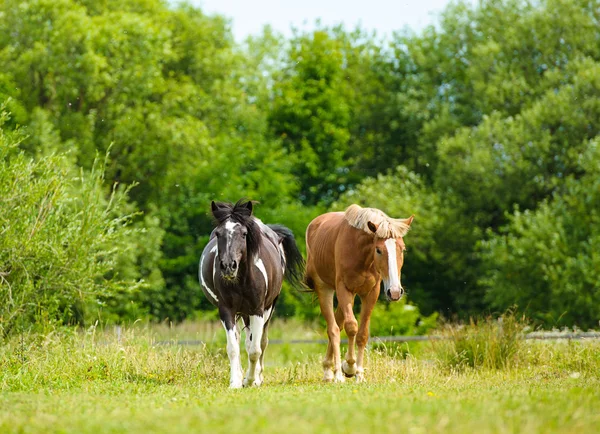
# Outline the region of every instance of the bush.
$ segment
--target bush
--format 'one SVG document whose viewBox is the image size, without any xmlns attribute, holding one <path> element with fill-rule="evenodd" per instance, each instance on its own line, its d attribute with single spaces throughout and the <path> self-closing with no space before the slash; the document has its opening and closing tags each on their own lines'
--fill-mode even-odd
<svg viewBox="0 0 600 434">
<path fill-rule="evenodd" d="M 390 303 L 384 303 L 380 302 L 376 304 L 371 315 L 370 332 L 371 336 L 389 336 L 412 335 L 422 335 L 426 334 L 431 330 L 436 327 L 437 323 L 438 314 L 434 313 L 429 316 L 422 316 L 417 306 L 409 304 L 404 301 Z"/>
<path fill-rule="evenodd" d="M 56 325 L 84 321 L 102 301 L 120 292 L 135 290 L 138 286 L 130 280 L 120 280 L 118 273 L 113 273 L 119 254 L 127 249 L 129 240 L 137 235 L 128 226 L 133 214 L 125 211 L 127 189 L 113 189 L 107 199 L 103 185 L 103 165 L 97 162 L 89 173 L 73 170 L 71 162 L 63 155 L 50 155 L 34 160 L 18 149 L 17 135 L 4 132 L 1 127 L 7 117 L 4 113 L 0 122 L 0 254 L 0 336 L 6 336 L 12 332 L 33 327 L 43 330 Z"/>
<path fill-rule="evenodd" d="M 472 319 L 467 325 L 447 325 L 442 329 L 440 334 L 443 339 L 433 342 L 433 349 L 438 361 L 442 366 L 453 369 L 473 368 L 502 369 L 509 367 L 514 363 L 523 345 L 522 334 L 527 325 L 527 321 L 523 318 L 519 318 L 512 311 L 508 311 L 497 319 L 489 317 L 476 321 Z"/>
<path fill-rule="evenodd" d="M 569 176 L 549 201 L 542 202 L 535 210 L 515 211 L 501 234 L 491 235 L 488 241 L 482 242 L 480 252 L 485 272 L 479 281 L 487 288 L 485 300 L 495 309 L 505 309 L 514 304 L 525 307 L 528 316 L 537 322 L 549 326 L 577 325 L 583 328 L 593 328 L 598 326 L 600 318 L 600 282 L 597 277 L 600 266 L 600 177 L 600 139 L 595 139 L 587 142 L 587 150 L 578 156 L 582 172 L 575 176 Z"/>
</svg>

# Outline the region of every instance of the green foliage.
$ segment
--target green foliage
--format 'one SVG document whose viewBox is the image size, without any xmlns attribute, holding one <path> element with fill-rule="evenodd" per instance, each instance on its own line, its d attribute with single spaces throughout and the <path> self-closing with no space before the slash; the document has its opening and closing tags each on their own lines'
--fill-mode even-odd
<svg viewBox="0 0 600 434">
<path fill-rule="evenodd" d="M 386 303 L 378 302 L 374 308 L 371 316 L 370 333 L 373 336 L 421 335 L 424 335 L 437 326 L 437 312 L 427 316 L 423 316 L 420 312 L 418 307 L 404 302 Z"/>
<path fill-rule="evenodd" d="M 304 203 L 311 204 L 335 196 L 346 182 L 349 166 L 349 134 L 350 110 L 348 103 L 349 88 L 345 80 L 344 58 L 340 42 L 323 29 L 307 35 L 298 35 L 291 43 L 288 62 L 296 67 L 289 69 L 285 69 L 282 77 L 277 80 L 273 90 L 275 97 L 269 121 L 274 134 L 281 139 L 284 145 L 295 157 L 295 173 L 301 182 L 301 193 Z"/>
<path fill-rule="evenodd" d="M 437 341 L 433 341 L 433 348 L 438 360 L 444 367 L 454 369 L 472 368 L 481 369 L 506 369 L 515 366 L 517 359 L 524 347 L 523 338 L 523 333 L 527 326 L 527 321 L 523 318 L 519 318 L 513 311 L 508 311 L 497 319 L 491 317 L 483 318 L 477 321 L 471 320 L 469 324 L 463 325 L 448 325 L 443 328 L 441 335 L 444 339 Z"/>
<path fill-rule="evenodd" d="M 524 309 L 530 300 L 526 297 L 509 298 L 518 291 L 503 292 L 491 290 L 486 300 L 483 295 L 489 287 L 481 278 L 482 274 L 495 267 L 492 255 L 484 266 L 477 252 L 479 242 L 498 232 L 517 205 L 521 210 L 534 209 L 562 188 L 564 180 L 572 176 L 577 179 L 583 171 L 579 156 L 585 151 L 588 141 L 598 134 L 598 85 L 598 62 L 600 55 L 593 31 L 579 31 L 574 29 L 592 29 L 597 21 L 597 11 L 588 2 L 546 0 L 535 7 L 524 1 L 484 1 L 476 9 L 460 3 L 446 9 L 439 29 L 429 28 L 419 37 L 399 35 L 393 44 L 398 63 L 398 73 L 406 90 L 403 96 L 406 106 L 419 113 L 417 125 L 420 131 L 416 160 L 408 160 L 409 167 L 417 171 L 439 199 L 439 230 L 430 232 L 443 271 L 428 289 L 434 300 L 441 300 L 436 309 L 447 308 L 464 316 L 476 313 L 490 305 L 505 308 L 518 301 Z M 542 274 L 533 274 L 530 278 L 542 280 Z M 496 303 L 492 294 L 503 299 Z M 532 261 L 529 272 L 536 267 Z"/>
<path fill-rule="evenodd" d="M 2 78 L 3 87 L 21 109 L 19 118 L 28 135 L 21 146 L 36 156 L 68 149 L 81 167 L 91 168 L 97 151 L 103 154 L 111 145 L 111 160 L 105 171 L 108 183 L 138 184 L 130 196 L 147 215 L 145 222 L 150 225 L 144 239 L 138 241 L 148 247 L 138 249 L 145 257 L 136 260 L 138 269 L 128 271 L 144 278 L 148 286 L 147 296 L 132 300 L 157 318 L 182 319 L 204 305 L 196 278 L 197 261 L 211 228 L 207 210 L 211 199 L 234 200 L 244 197 L 258 200 L 275 215 L 278 207 L 294 206 L 296 185 L 285 150 L 267 135 L 266 116 L 245 93 L 250 78 L 260 76 L 238 52 L 225 20 L 218 16 L 208 17 L 199 10 L 186 5 L 172 7 L 159 0 L 106 1 L 101 3 L 70 0 L 51 1 L 35 0 L 22 7 L 21 2 L 7 1 L 0 6 L 0 58 L 8 74 Z M 128 301 L 119 299 L 119 306 Z"/>
<path fill-rule="evenodd" d="M 0 129 L 0 234 L 0 297 L 3 301 L 0 307 L 0 335 L 4 336 L 29 327 L 43 328 L 66 323 L 81 322 L 95 314 L 94 306 L 116 293 L 136 290 L 136 280 L 124 279 L 113 271 L 118 263 L 118 256 L 127 250 L 129 240 L 137 232 L 127 226 L 133 215 L 125 210 L 126 190 L 114 189 L 106 199 L 104 190 L 103 167 L 100 163 L 94 165 L 91 172 L 73 170 L 67 159 L 60 155 L 52 155 L 33 160 L 17 148 L 17 143 Z"/>
<path fill-rule="evenodd" d="M 538 101 L 515 117 L 503 118 L 497 113 L 484 119 L 482 123 L 473 129 L 462 129 L 452 138 L 440 141 L 439 151 L 441 158 L 439 182 L 451 187 L 455 193 L 466 201 L 465 205 L 478 211 L 476 222 L 496 228 L 502 217 L 498 210 L 510 210 L 512 204 L 517 204 L 527 208 L 534 207 L 541 198 L 546 197 L 560 185 L 566 177 L 581 171 L 578 155 L 585 150 L 588 140 L 596 135 L 594 129 L 589 127 L 600 118 L 600 105 L 594 95 L 600 95 L 600 64 L 587 60 L 570 64 L 568 77 L 560 76 L 564 82 L 543 94 Z"/>
<path fill-rule="evenodd" d="M 597 327 L 600 316 L 600 287 L 598 282 L 600 234 L 600 179 L 600 141 L 596 139 L 587 144 L 587 149 L 576 159 L 584 173 L 569 176 L 550 200 L 543 203 L 534 211 L 516 211 L 501 234 L 491 236 L 490 240 L 482 243 L 482 254 L 487 272 L 482 282 L 487 289 L 486 298 L 495 308 L 503 308 L 512 303 L 518 303 L 535 320 L 554 325 L 576 324 L 582 327 Z"/>
<path fill-rule="evenodd" d="M 267 105 L 270 126 L 274 136 L 279 138 L 294 160 L 294 173 L 299 178 L 301 198 L 305 204 L 330 203 L 367 175 L 374 176 L 380 171 L 401 163 L 415 131 L 404 123 L 406 116 L 398 111 L 396 94 L 390 90 L 394 78 L 391 72 L 394 62 L 381 48 L 381 40 L 358 29 L 347 33 L 342 27 L 326 28 L 320 27 L 313 32 L 295 33 L 284 58 L 279 60 L 282 72 L 273 74 L 272 104 Z"/>
<path fill-rule="evenodd" d="M 454 2 L 443 12 L 439 24 L 416 34 L 405 28 L 388 41 L 363 31 L 317 25 L 316 31 L 297 32 L 288 40 L 269 29 L 237 46 L 226 17 L 207 15 L 191 5 L 160 0 L 7 0 L 0 2 L 0 100 L 13 115 L 4 121 L 5 137 L 18 128 L 22 133 L 14 162 L 33 158 L 32 167 L 58 159 L 56 177 L 78 168 L 85 174 L 97 172 L 96 157 L 112 150 L 102 183 L 106 193 L 114 183 L 138 186 L 127 193 L 133 203 L 120 207 L 123 216 L 140 209 L 144 214 L 132 220 L 127 230 L 137 233 L 118 250 L 106 276 L 145 282 L 142 291 L 114 291 L 102 299 L 101 320 L 131 320 L 148 315 L 157 320 L 182 320 L 210 307 L 202 295 L 196 278 L 198 258 L 212 228 L 207 209 L 211 199 L 235 201 L 241 197 L 258 200 L 257 214 L 266 222 L 290 225 L 301 246 L 307 223 L 317 214 L 355 202 L 380 208 L 395 217 L 416 216 L 402 277 L 412 300 L 427 315 L 435 311 L 465 318 L 489 308 L 505 308 L 517 302 L 537 323 L 596 325 L 600 314 L 597 309 L 595 208 L 594 151 L 600 120 L 600 48 L 596 32 L 600 18 L 597 2 L 585 0 L 488 0 L 477 3 Z M 315 318 L 315 303 L 285 288 L 278 311 L 281 315 Z M 71 181 L 72 200 L 92 193 Z M 50 178 L 40 188 L 53 192 Z"/>
<path fill-rule="evenodd" d="M 139 319 L 154 318 L 160 318 L 160 299 L 165 290 L 165 281 L 159 267 L 160 261 L 164 258 L 160 248 L 166 232 L 160 226 L 160 221 L 155 215 L 148 213 L 141 218 L 137 216 L 129 225 L 129 236 L 125 245 L 118 249 L 114 266 L 108 276 L 115 276 L 124 281 L 139 282 L 135 287 L 124 287 L 106 297 L 102 297 L 96 318 L 103 323 L 119 323 L 123 322 L 132 323 Z M 130 204 L 126 209 L 134 209 Z"/>
</svg>

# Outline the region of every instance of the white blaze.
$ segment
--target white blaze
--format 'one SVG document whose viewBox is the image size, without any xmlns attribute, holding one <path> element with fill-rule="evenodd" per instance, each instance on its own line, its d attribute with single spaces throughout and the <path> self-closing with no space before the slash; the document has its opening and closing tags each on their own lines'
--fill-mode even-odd
<svg viewBox="0 0 600 434">
<path fill-rule="evenodd" d="M 396 251 L 396 240 L 392 238 L 385 241 L 385 245 L 388 253 L 388 266 L 389 280 L 390 288 L 401 288 L 401 285 L 399 276 L 397 260 Z"/>
<path fill-rule="evenodd" d="M 228 220 L 225 224 L 225 228 L 227 231 L 227 236 L 230 240 L 233 235 L 235 229 L 239 224 L 239 223 Z"/>
<path fill-rule="evenodd" d="M 233 235 L 235 228 L 240 225 L 239 223 L 228 220 L 225 224 L 225 228 L 227 231 L 227 236 L 226 234 L 227 241 L 227 245 L 230 245 Z"/>
</svg>

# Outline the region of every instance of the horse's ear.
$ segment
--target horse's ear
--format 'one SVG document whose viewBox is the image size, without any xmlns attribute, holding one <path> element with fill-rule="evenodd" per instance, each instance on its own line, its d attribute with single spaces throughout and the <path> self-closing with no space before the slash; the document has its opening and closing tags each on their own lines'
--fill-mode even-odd
<svg viewBox="0 0 600 434">
<path fill-rule="evenodd" d="M 410 226 L 415 216 L 414 215 L 414 214 L 409 217 L 410 218 L 404 219 L 404 223 L 408 226 Z"/>
<path fill-rule="evenodd" d="M 246 204 L 246 208 L 250 211 L 250 214 L 252 214 L 253 208 L 253 203 L 252 201 L 248 201 Z"/>
<path fill-rule="evenodd" d="M 218 208 L 217 203 L 216 205 L 215 201 L 211 201 L 211 210 L 213 214 L 214 214 L 214 213 Z"/>
<path fill-rule="evenodd" d="M 377 232 L 378 226 L 373 223 L 370 220 L 369 222 L 368 220 L 367 225 L 369 229 L 370 230 L 375 234 Z"/>
</svg>

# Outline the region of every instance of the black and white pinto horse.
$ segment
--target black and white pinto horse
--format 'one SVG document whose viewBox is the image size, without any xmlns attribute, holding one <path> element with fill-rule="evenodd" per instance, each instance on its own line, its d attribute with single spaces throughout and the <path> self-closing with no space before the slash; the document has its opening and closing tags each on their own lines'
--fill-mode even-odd
<svg viewBox="0 0 600 434">
<path fill-rule="evenodd" d="M 230 388 L 262 384 L 264 367 L 263 358 L 268 342 L 268 327 L 284 278 L 294 285 L 300 285 L 304 261 L 298 249 L 292 232 L 282 225 L 266 225 L 252 215 L 253 202 L 240 200 L 236 204 L 212 202 L 211 207 L 216 226 L 201 256 L 199 266 L 199 279 L 203 292 L 211 303 L 218 307 L 219 315 L 227 335 L 227 351 L 230 363 Z M 236 323 L 242 318 L 246 335 L 246 346 L 249 362 L 248 370 L 243 378 L 240 356 L 240 333 Z"/>
</svg>

